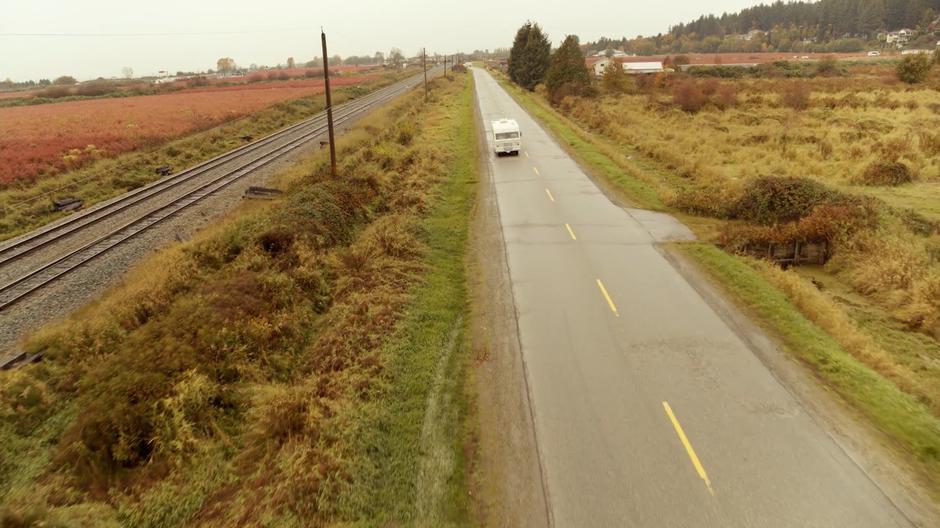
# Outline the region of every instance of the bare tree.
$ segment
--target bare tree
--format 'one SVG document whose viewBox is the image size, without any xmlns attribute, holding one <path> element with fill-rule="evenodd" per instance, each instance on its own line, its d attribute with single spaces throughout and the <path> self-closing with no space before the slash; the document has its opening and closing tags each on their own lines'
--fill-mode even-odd
<svg viewBox="0 0 940 528">
<path fill-rule="evenodd" d="M 217 61 L 217 71 L 222 74 L 228 74 L 234 72 L 236 68 L 235 60 L 229 57 L 225 57 L 221 58 Z"/>
<path fill-rule="evenodd" d="M 401 49 L 392 47 L 388 55 L 388 59 L 393 66 L 397 67 L 401 67 L 404 61 L 404 56 Z"/>
<path fill-rule="evenodd" d="M 122 72 L 123 76 L 127 79 L 129 79 L 133 78 L 134 74 L 134 69 L 128 66 L 126 66 L 122 68 Z"/>
<path fill-rule="evenodd" d="M 383 64 L 385 59 L 385 55 L 380 51 L 376 51 L 373 57 L 373 63 L 376 64 Z"/>
</svg>

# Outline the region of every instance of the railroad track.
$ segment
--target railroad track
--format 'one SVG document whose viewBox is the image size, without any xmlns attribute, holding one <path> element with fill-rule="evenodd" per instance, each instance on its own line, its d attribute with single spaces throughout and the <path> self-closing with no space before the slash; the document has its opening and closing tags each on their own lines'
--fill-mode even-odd
<svg viewBox="0 0 940 528">
<path fill-rule="evenodd" d="M 64 275 L 81 267 L 98 257 L 260 168 L 277 160 L 325 133 L 328 128 L 324 112 L 185 170 L 122 195 L 0 246 L 0 268 L 14 263 L 34 252 L 94 227 L 133 207 L 164 197 L 164 202 L 144 209 L 143 213 L 87 243 L 61 254 L 21 275 L 0 287 L 0 313 Z M 334 124 L 339 126 L 417 86 L 421 81 L 421 76 L 415 76 L 334 108 Z M 217 171 L 228 163 L 234 166 Z"/>
</svg>

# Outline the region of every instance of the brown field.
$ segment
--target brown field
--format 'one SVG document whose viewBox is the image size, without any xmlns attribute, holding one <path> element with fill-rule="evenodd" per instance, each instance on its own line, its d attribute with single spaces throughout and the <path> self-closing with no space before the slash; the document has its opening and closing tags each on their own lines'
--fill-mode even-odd
<svg viewBox="0 0 940 528">
<path fill-rule="evenodd" d="M 0 121 L 3 125 L 3 134 L 0 138 L 0 186 L 31 181 L 44 176 L 76 168 L 92 160 L 116 155 L 209 128 L 252 113 L 276 103 L 322 92 L 322 81 L 317 79 L 194 88 L 172 93 L 148 96 L 97 99 L 31 106 L 0 108 Z M 333 82 L 336 87 L 353 85 L 372 80 L 376 76 L 337 76 Z"/>
</svg>

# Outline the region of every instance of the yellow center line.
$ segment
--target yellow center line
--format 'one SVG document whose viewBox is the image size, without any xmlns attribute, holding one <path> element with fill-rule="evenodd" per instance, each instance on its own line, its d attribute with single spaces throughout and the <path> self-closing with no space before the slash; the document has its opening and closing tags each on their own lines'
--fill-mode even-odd
<svg viewBox="0 0 940 528">
<path fill-rule="evenodd" d="M 687 452 L 689 457 L 699 476 L 704 482 L 710 494 L 714 497 L 714 492 L 706 472 L 690 443 L 668 402 L 663 401 L 663 405 L 666 413 L 671 421 L 681 441 Z"/>
<path fill-rule="evenodd" d="M 619 313 L 616 306 L 607 291 L 600 279 L 596 280 L 598 286 L 600 290 L 607 302 L 610 308 L 615 315 L 615 316 L 619 317 Z"/>
<path fill-rule="evenodd" d="M 534 171 L 536 175 L 540 175 L 540 173 L 537 167 L 533 167 L 533 171 Z"/>
<path fill-rule="evenodd" d="M 555 200 L 552 194 L 549 189 L 546 188 L 545 191 L 551 201 L 554 202 Z"/>
<path fill-rule="evenodd" d="M 572 239 L 576 241 L 578 239 L 577 238 L 573 230 L 569 224 L 565 222 L 565 226 L 568 232 Z"/>
</svg>

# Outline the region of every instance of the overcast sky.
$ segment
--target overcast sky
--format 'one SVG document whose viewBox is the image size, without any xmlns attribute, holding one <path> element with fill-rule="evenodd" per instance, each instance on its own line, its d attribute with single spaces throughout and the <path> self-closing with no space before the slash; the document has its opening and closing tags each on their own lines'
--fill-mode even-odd
<svg viewBox="0 0 940 528">
<path fill-rule="evenodd" d="M 70 74 L 82 79 L 119 76 L 123 66 L 131 66 L 137 75 L 151 75 L 160 70 L 202 70 L 214 67 L 218 57 L 231 56 L 239 65 L 284 63 L 289 55 L 301 63 L 320 54 L 318 29 L 323 25 L 329 38 L 330 55 L 371 55 L 395 46 L 411 56 L 423 46 L 438 52 L 509 47 L 515 31 L 527 18 L 541 24 L 556 45 L 570 32 L 587 41 L 603 36 L 615 37 L 657 34 L 666 31 L 670 25 L 710 12 L 718 14 L 761 3 L 757 0 L 660 0 L 652 2 L 597 0 L 487 0 L 390 2 L 386 0 L 252 0 L 161 0 L 144 2 L 132 0 L 4 0 L 0 24 L 0 79 L 28 80 Z M 73 36 L 8 36 L 12 34 L 51 34 L 69 33 Z"/>
</svg>

